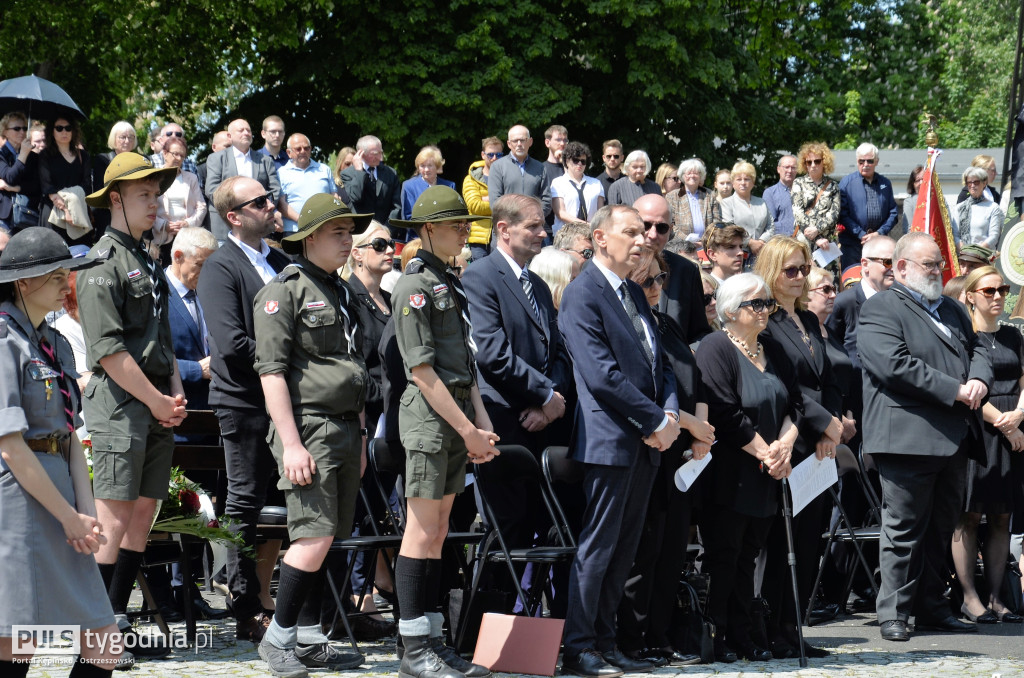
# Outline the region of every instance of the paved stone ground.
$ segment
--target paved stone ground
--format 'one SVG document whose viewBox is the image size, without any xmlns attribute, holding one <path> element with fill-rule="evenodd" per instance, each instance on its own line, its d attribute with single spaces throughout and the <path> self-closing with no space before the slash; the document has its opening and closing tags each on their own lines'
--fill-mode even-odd
<svg viewBox="0 0 1024 678">
<path fill-rule="evenodd" d="M 874 616 L 861 614 L 805 630 L 808 642 L 833 651 L 829 658 L 810 660 L 808 668 L 800 669 L 797 660 L 756 663 L 746 662 L 660 669 L 655 675 L 717 676 L 732 678 L 744 676 L 783 675 L 794 678 L 900 676 L 904 678 L 931 676 L 954 678 L 1007 678 L 1024 676 L 1024 625 L 983 625 L 977 634 L 914 633 L 908 643 L 891 643 L 880 640 Z M 253 644 L 234 640 L 234 620 L 200 623 L 199 632 L 209 647 L 175 650 L 168 659 L 141 662 L 129 673 L 116 672 L 114 676 L 131 676 L 135 678 L 208 678 L 214 676 L 229 676 L 235 678 L 255 678 L 269 675 Z M 360 669 L 345 672 L 311 671 L 313 678 L 398 675 L 398 662 L 393 643 L 361 644 L 367 660 Z M 62 678 L 67 675 L 67 666 L 45 666 L 38 658 L 29 673 L 30 678 Z M 211 604 L 222 607 L 223 599 L 210 595 Z M 176 624 L 172 630 L 184 635 L 184 624 Z"/>
</svg>

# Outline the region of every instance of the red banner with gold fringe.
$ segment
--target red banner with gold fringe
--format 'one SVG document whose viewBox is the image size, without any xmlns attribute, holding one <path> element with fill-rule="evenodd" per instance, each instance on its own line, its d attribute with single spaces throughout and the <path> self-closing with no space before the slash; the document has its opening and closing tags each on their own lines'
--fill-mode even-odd
<svg viewBox="0 0 1024 678">
<path fill-rule="evenodd" d="M 910 231 L 930 233 L 939 246 L 944 262 L 942 274 L 943 285 L 952 278 L 960 275 L 960 269 L 950 215 L 935 170 L 935 165 L 942 151 L 934 148 L 928 150 L 928 156 L 923 175 L 922 187 L 916 197 L 917 202 Z"/>
</svg>

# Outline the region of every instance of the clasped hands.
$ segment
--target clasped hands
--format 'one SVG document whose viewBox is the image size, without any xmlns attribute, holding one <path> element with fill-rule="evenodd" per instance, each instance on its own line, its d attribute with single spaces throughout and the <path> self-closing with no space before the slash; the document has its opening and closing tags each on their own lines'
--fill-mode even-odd
<svg viewBox="0 0 1024 678">
<path fill-rule="evenodd" d="M 792 469 L 790 464 L 792 453 L 792 444 L 782 440 L 776 440 L 769 444 L 768 448 L 757 455 L 763 466 L 768 472 L 771 477 L 778 480 L 789 476 Z"/>
<path fill-rule="evenodd" d="M 1001 413 L 992 425 L 1004 435 L 1010 443 L 1012 451 L 1020 451 L 1024 450 L 1024 433 L 1019 428 L 1022 421 L 1024 421 L 1024 414 L 1018 409 Z"/>
<path fill-rule="evenodd" d="M 564 415 L 565 409 L 565 399 L 561 394 L 555 391 L 550 399 L 543 406 L 526 408 L 520 414 L 519 420 L 522 427 L 530 432 L 536 432 L 542 430 L 554 421 Z"/>
<path fill-rule="evenodd" d="M 964 384 L 959 386 L 956 400 L 965 404 L 972 410 L 976 409 L 981 406 L 983 400 L 988 392 L 988 387 L 984 383 L 977 379 L 970 379 Z"/>
<path fill-rule="evenodd" d="M 836 446 L 841 443 L 844 431 L 843 422 L 834 415 L 829 425 L 823 433 L 816 445 L 815 456 L 819 461 L 827 457 L 834 457 Z"/>
</svg>

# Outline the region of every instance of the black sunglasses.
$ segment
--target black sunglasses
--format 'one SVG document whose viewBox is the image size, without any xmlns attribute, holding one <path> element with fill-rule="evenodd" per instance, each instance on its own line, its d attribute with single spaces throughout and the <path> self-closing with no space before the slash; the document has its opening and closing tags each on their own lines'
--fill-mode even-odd
<svg viewBox="0 0 1024 678">
<path fill-rule="evenodd" d="M 801 266 L 791 266 L 783 269 L 783 272 L 788 279 L 795 279 L 798 273 L 802 274 L 805 278 L 810 272 L 811 266 L 806 264 Z"/>
<path fill-rule="evenodd" d="M 73 131 L 73 126 L 69 125 L 54 125 L 53 129 L 56 132 L 69 132 Z"/>
<path fill-rule="evenodd" d="M 252 204 L 257 210 L 263 210 L 266 208 L 268 201 L 272 201 L 273 197 L 273 192 L 268 192 L 264 194 L 241 203 L 231 208 L 229 211 L 237 211 L 250 204 Z"/>
<path fill-rule="evenodd" d="M 17 132 L 22 132 L 27 130 L 28 128 L 25 126 L 10 126 L 6 129 Z"/>
<path fill-rule="evenodd" d="M 620 154 L 608 154 L 603 157 L 610 159 L 618 159 L 622 157 Z"/>
<path fill-rule="evenodd" d="M 870 261 L 882 264 L 886 269 L 891 269 L 893 265 L 893 261 L 892 258 L 872 257 L 865 257 Z"/>
<path fill-rule="evenodd" d="M 172 136 L 180 138 L 183 138 L 183 132 L 179 131 L 166 131 L 165 133 L 164 131 L 164 136 L 168 137 L 172 137 Z"/>
<path fill-rule="evenodd" d="M 815 288 L 810 291 L 819 291 L 826 296 L 833 294 L 838 292 L 838 288 L 833 285 L 828 284 Z"/>
<path fill-rule="evenodd" d="M 378 253 L 384 253 L 389 247 L 393 248 L 395 245 L 395 241 L 391 239 L 387 239 L 378 237 L 365 244 L 359 246 L 356 248 L 371 248 Z"/>
<path fill-rule="evenodd" d="M 644 231 L 646 232 L 652 227 L 654 227 L 659 235 L 664 235 L 668 233 L 671 228 L 671 225 L 665 222 L 654 222 L 644 221 Z"/>
<path fill-rule="evenodd" d="M 980 293 L 989 299 L 993 298 L 997 292 L 1003 297 L 1007 297 L 1011 289 L 1010 285 L 1004 285 L 997 287 L 992 287 L 980 288 L 972 291 Z"/>
<path fill-rule="evenodd" d="M 583 259 L 588 260 L 592 258 L 594 254 L 594 250 L 590 248 L 580 250 L 568 249 L 563 250 L 569 252 L 573 252 L 579 254 Z"/>
<path fill-rule="evenodd" d="M 703 300 L 705 307 L 709 305 L 715 298 L 715 294 L 711 294 L 705 293 L 703 296 Z"/>
<path fill-rule="evenodd" d="M 642 288 L 647 289 L 651 288 L 655 283 L 663 287 L 668 276 L 668 273 L 664 271 L 652 277 L 647 277 L 641 285 Z"/>
<path fill-rule="evenodd" d="M 758 313 L 764 312 L 766 310 L 770 313 L 776 309 L 778 303 L 773 299 L 764 299 L 758 298 L 756 299 L 748 300 L 741 302 L 738 306 L 739 308 L 750 307 L 753 312 Z"/>
</svg>

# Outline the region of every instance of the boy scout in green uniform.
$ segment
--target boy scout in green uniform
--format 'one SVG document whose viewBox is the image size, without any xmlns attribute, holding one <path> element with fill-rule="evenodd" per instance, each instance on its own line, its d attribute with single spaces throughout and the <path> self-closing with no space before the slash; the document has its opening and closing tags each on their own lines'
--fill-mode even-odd
<svg viewBox="0 0 1024 678">
<path fill-rule="evenodd" d="M 467 298 L 456 275 L 445 262 L 461 252 L 467 241 L 471 222 L 488 218 L 470 214 L 461 196 L 449 187 L 437 186 L 428 188 L 415 203 L 410 221 L 391 220 L 393 225 L 415 228 L 423 244 L 392 292 L 396 337 L 410 383 L 400 401 L 399 420 L 400 438 L 407 455 L 405 494 L 408 502 L 408 521 L 396 567 L 396 588 L 401 615 L 399 629 L 405 649 L 400 669 L 402 678 L 479 678 L 490 675 L 487 669 L 464 660 L 442 641 L 442 615 L 438 610 L 442 549 L 447 533 L 454 494 L 464 491 L 466 458 L 476 463 L 486 462 L 499 452 L 493 447 L 497 441 L 476 384 L 475 346 L 472 340 Z"/>
<path fill-rule="evenodd" d="M 88 361 L 93 374 L 83 392 L 83 413 L 91 434 L 93 450 L 93 482 L 98 519 L 107 529 L 108 539 L 95 556 L 120 628 L 127 629 L 126 607 L 141 561 L 158 499 L 166 498 L 174 443 L 172 430 L 185 416 L 185 398 L 173 350 L 168 314 L 168 286 L 162 271 L 141 244 L 142 235 L 153 227 L 160 195 L 172 184 L 176 168 L 157 169 L 141 154 L 120 153 L 105 170 L 105 187 L 87 197 L 89 206 L 111 210 L 111 224 L 90 253 L 106 262 L 78 276 L 76 286 Z M 136 655 L 167 655 L 167 646 L 141 648 L 128 637 L 125 646 Z"/>
<path fill-rule="evenodd" d="M 357 315 L 353 305 L 356 296 L 335 272 L 345 264 L 351 251 L 353 234 L 366 228 L 373 215 L 355 214 L 341 201 L 329 194 L 315 194 L 302 206 L 297 232 L 282 239 L 282 248 L 298 257 L 256 295 L 254 306 L 256 362 L 272 423 L 268 440 L 282 476 L 278 487 L 285 491 L 291 544 L 282 562 L 274 617 L 259 646 L 259 653 L 275 676 L 306 677 L 306 667 L 354 668 L 364 661 L 359 653 L 342 653 L 330 646 L 320 627 L 323 562 L 336 535 L 348 536 L 352 524 L 356 497 L 365 460 L 364 402 L 368 378 L 358 345 Z"/>
</svg>

